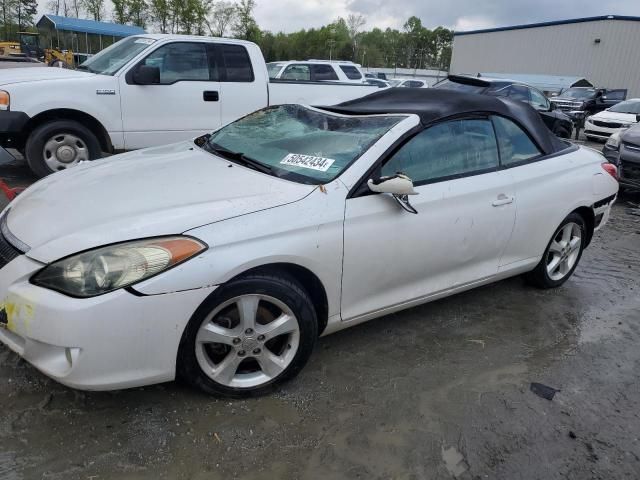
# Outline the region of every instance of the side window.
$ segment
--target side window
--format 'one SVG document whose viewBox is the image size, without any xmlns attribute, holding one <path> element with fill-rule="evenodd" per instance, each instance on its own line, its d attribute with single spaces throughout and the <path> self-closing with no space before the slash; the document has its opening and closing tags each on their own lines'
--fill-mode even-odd
<svg viewBox="0 0 640 480">
<path fill-rule="evenodd" d="M 334 69 L 331 65 L 321 64 L 311 64 L 311 77 L 313 81 L 335 81 L 339 79 Z"/>
<path fill-rule="evenodd" d="M 624 90 L 611 90 L 604 93 L 608 100 L 621 101 L 625 99 L 626 97 L 626 91 Z"/>
<path fill-rule="evenodd" d="M 310 81 L 310 69 L 308 65 L 293 64 L 286 67 L 286 68 L 281 76 L 281 79 L 288 80 L 297 80 Z"/>
<path fill-rule="evenodd" d="M 160 84 L 171 84 L 180 81 L 207 81 L 212 79 L 210 74 L 206 43 L 193 43 L 181 42 L 164 45 L 153 52 L 143 61 L 145 65 L 157 66 L 160 70 Z"/>
<path fill-rule="evenodd" d="M 420 88 L 423 86 L 423 82 L 419 81 L 411 80 L 406 82 L 405 86 L 412 88 Z"/>
<path fill-rule="evenodd" d="M 532 107 L 538 110 L 545 111 L 550 111 L 550 105 L 548 99 L 540 92 L 534 89 L 530 89 L 531 99 L 531 103 L 530 101 Z"/>
<path fill-rule="evenodd" d="M 493 126 L 489 120 L 474 119 L 453 121 L 435 125 L 419 133 L 400 148 L 383 166 L 381 172 L 382 176 L 388 176 L 400 172 L 407 174 L 416 183 L 426 183 L 437 179 L 489 171 L 497 168 L 499 163 L 497 146 Z"/>
<path fill-rule="evenodd" d="M 540 156 L 541 152 L 525 132 L 520 127 L 510 120 L 503 117 L 493 116 L 492 119 L 494 123 L 500 151 L 500 156 L 502 165 L 508 165 L 515 164 Z"/>
<path fill-rule="evenodd" d="M 340 65 L 341 70 L 344 72 L 348 79 L 355 80 L 363 78 L 360 72 L 355 66 L 345 65 Z"/>
<path fill-rule="evenodd" d="M 220 48 L 225 74 L 220 80 L 230 82 L 254 82 L 254 76 L 251 61 L 246 48 L 240 45 L 222 44 L 218 47 Z"/>
<path fill-rule="evenodd" d="M 528 103 L 530 102 L 529 93 L 529 89 L 523 86 L 517 85 L 513 85 L 510 87 L 509 96 L 510 98 Z"/>
</svg>

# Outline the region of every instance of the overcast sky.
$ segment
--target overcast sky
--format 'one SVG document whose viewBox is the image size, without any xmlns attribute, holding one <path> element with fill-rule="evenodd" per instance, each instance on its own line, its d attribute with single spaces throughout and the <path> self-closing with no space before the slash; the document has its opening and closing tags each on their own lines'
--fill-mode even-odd
<svg viewBox="0 0 640 480">
<path fill-rule="evenodd" d="M 290 32 L 304 28 L 318 27 L 328 23 L 340 16 L 346 17 L 350 13 L 363 14 L 367 20 L 366 28 L 381 27 L 400 28 L 407 18 L 414 15 L 422 19 L 424 25 L 431 28 L 441 25 L 460 31 L 482 28 L 609 14 L 640 16 L 640 0 L 424 0 L 256 0 L 257 4 L 255 15 L 261 29 Z M 39 0 L 41 14 L 47 0 Z M 110 0 L 106 0 L 104 4 L 111 5 Z"/>
</svg>

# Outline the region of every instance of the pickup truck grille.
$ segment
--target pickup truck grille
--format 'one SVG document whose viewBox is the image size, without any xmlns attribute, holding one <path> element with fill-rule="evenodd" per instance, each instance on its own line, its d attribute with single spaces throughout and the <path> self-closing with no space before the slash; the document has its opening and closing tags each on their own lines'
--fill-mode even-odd
<svg viewBox="0 0 640 480">
<path fill-rule="evenodd" d="M 591 120 L 591 123 L 597 126 L 607 128 L 620 128 L 622 127 L 622 123 L 616 122 L 611 122 L 596 120 Z"/>
</svg>

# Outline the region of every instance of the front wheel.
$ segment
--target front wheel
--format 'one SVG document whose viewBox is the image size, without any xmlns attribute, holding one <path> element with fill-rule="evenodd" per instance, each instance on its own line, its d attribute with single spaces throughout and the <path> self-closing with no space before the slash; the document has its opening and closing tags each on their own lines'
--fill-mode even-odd
<svg viewBox="0 0 640 480">
<path fill-rule="evenodd" d="M 586 243 L 586 225 L 584 219 L 578 213 L 573 213 L 565 218 L 552 237 L 540 262 L 534 270 L 528 273 L 525 277 L 528 282 L 540 288 L 553 288 L 558 287 L 568 280 L 576 269 Z"/>
<path fill-rule="evenodd" d="M 25 156 L 30 169 L 39 177 L 43 177 L 52 173 L 72 167 L 83 161 L 92 160 L 101 157 L 101 150 L 99 142 L 93 132 L 78 122 L 70 120 L 55 120 L 41 125 L 33 130 L 27 140 L 25 148 Z"/>
<path fill-rule="evenodd" d="M 260 274 L 256 273 L 224 285 L 200 306 L 188 324 L 181 341 L 178 356 L 178 375 L 206 393 L 234 397 L 253 396 L 267 393 L 279 384 L 293 377 L 303 368 L 310 356 L 318 335 L 316 314 L 309 296 L 301 285 L 293 278 L 285 274 Z"/>
</svg>

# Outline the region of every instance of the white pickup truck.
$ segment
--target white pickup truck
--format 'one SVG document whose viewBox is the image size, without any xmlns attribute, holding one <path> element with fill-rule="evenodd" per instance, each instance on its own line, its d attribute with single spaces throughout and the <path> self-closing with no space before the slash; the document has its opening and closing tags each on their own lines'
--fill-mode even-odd
<svg viewBox="0 0 640 480">
<path fill-rule="evenodd" d="M 289 103 L 316 105 L 330 105 L 360 97 L 378 90 L 375 86 L 349 84 L 277 80 L 270 81 L 264 59 L 258 46 L 250 42 L 228 39 L 192 36 L 143 34 L 126 38 L 90 58 L 76 70 L 48 68 L 11 69 L 0 71 L 0 152 L 5 157 L 10 154 L 4 149 L 16 149 L 23 154 L 34 173 L 41 176 L 73 166 L 80 161 L 100 158 L 104 152 L 112 153 L 170 143 L 199 136 L 265 106 Z"/>
</svg>

